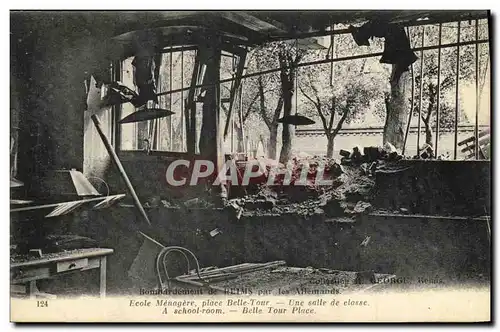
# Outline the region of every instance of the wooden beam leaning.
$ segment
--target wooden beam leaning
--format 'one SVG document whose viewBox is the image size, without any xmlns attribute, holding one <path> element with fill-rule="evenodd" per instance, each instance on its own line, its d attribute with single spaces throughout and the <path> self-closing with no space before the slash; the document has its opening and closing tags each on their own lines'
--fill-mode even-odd
<svg viewBox="0 0 500 332">
<path fill-rule="evenodd" d="M 143 219 L 151 226 L 151 223 L 137 195 L 134 189 L 120 160 L 113 147 L 106 136 L 101 127 L 101 123 L 96 114 L 92 114 L 91 118 L 105 147 L 113 162 L 118 169 L 121 176 L 124 181 L 129 192 L 132 197 L 134 205 L 135 205 Z"/>
</svg>

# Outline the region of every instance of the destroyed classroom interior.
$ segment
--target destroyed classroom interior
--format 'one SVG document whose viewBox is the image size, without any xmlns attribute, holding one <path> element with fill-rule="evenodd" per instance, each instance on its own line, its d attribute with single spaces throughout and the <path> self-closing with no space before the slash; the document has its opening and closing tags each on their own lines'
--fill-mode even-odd
<svg viewBox="0 0 500 332">
<path fill-rule="evenodd" d="M 488 11 L 203 11 L 11 12 L 10 205 L 11 295 L 37 297 L 138 294 L 141 289 L 212 289 L 223 293 L 228 291 L 295 289 L 305 285 L 326 292 L 342 284 L 344 291 L 381 291 L 390 286 L 405 289 L 467 285 L 489 285 L 491 257 L 490 152 L 490 19 Z M 231 181 L 217 184 L 217 169 L 230 164 Z M 249 164 L 260 166 L 261 174 L 241 183 Z M 168 181 L 169 166 L 176 163 L 173 179 L 187 179 L 183 186 Z M 272 169 L 287 169 L 272 182 L 267 182 Z M 212 172 L 194 166 L 209 162 L 214 164 Z M 317 180 L 318 173 L 331 182 L 326 186 Z M 294 185 L 304 175 L 305 185 Z M 206 175 L 193 180 L 196 171 Z M 426 283 L 400 282 L 418 279 Z"/>
</svg>

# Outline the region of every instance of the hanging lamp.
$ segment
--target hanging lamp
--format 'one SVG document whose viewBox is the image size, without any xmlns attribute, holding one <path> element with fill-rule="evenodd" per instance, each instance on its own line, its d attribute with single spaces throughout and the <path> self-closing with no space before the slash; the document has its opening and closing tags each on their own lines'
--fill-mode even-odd
<svg viewBox="0 0 500 332">
<path fill-rule="evenodd" d="M 296 89 L 295 98 L 295 114 L 285 116 L 277 120 L 277 122 L 289 125 L 301 126 L 306 125 L 310 125 L 315 123 L 315 121 L 305 116 L 298 115 L 298 68 L 297 66 L 297 71 L 295 77 L 295 85 Z M 296 51 L 297 53 L 298 51 L 298 39 L 296 39 L 295 47 Z"/>
<path fill-rule="evenodd" d="M 299 115 L 288 115 L 290 116 L 285 116 L 279 119 L 277 122 L 285 124 L 298 126 L 305 125 L 310 125 L 315 123 L 315 121 L 307 117 Z"/>
<path fill-rule="evenodd" d="M 138 93 L 132 96 L 130 102 L 138 109 L 117 122 L 120 124 L 140 122 L 143 121 L 154 120 L 170 116 L 175 113 L 173 111 L 157 107 L 158 103 L 158 98 L 156 95 L 156 89 L 159 78 L 159 74 L 157 70 L 161 66 L 158 59 L 154 55 L 155 45 L 151 45 L 140 49 L 135 56 L 132 65 L 135 69 L 134 78 L 134 82 L 138 89 Z M 172 53 L 170 53 L 171 68 L 170 69 L 170 80 L 172 76 Z M 150 100 L 154 103 L 152 105 L 148 104 Z M 170 105 L 173 105 L 171 100 Z"/>
<path fill-rule="evenodd" d="M 176 113 L 169 110 L 158 108 L 145 108 L 130 114 L 122 119 L 118 121 L 119 124 L 139 122 L 144 121 L 157 119 L 169 116 Z"/>
</svg>

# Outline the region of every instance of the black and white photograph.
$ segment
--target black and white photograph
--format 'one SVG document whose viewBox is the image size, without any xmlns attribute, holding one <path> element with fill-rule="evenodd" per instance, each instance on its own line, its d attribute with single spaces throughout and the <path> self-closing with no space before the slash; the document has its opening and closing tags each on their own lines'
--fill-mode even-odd
<svg viewBox="0 0 500 332">
<path fill-rule="evenodd" d="M 493 15 L 489 9 L 472 10 L 10 10 L 10 321 L 15 322 L 330 322 L 491 322 L 492 266 L 492 138 L 491 134 Z"/>
</svg>

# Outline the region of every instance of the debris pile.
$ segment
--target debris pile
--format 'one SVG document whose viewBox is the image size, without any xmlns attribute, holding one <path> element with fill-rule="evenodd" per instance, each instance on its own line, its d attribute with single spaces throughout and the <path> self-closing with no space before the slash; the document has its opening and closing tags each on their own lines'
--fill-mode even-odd
<svg viewBox="0 0 500 332">
<path fill-rule="evenodd" d="M 364 163 L 372 163 L 380 160 L 389 161 L 398 161 L 404 159 L 404 156 L 390 143 L 386 143 L 384 147 L 376 146 L 364 147 L 362 153 L 360 147 L 355 146 L 351 152 L 346 150 L 342 150 L 338 153 L 342 156 L 341 163 L 343 165 L 350 165 Z"/>
<path fill-rule="evenodd" d="M 233 198 L 228 201 L 228 206 L 236 212 L 237 220 L 243 216 L 277 216 L 287 214 L 306 216 L 320 215 L 353 221 L 358 215 L 370 213 L 373 209 L 371 201 L 375 184 L 375 174 L 380 173 L 390 174 L 403 171 L 411 167 L 401 165 L 398 161 L 404 158 L 392 144 L 388 143 L 381 147 L 354 147 L 352 151 L 342 150 L 339 153 L 342 158 L 340 164 L 331 158 L 318 156 L 292 159 L 292 168 L 288 168 L 288 173 L 279 172 L 274 182 L 269 184 L 266 180 L 272 168 L 276 165 L 275 161 L 265 167 L 267 174 L 259 178 L 259 183 L 254 183 L 256 189 L 241 197 Z M 332 180 L 329 184 L 319 181 L 317 177 L 319 172 L 323 180 Z M 307 181 L 301 185 L 297 185 L 298 181 L 303 181 L 305 177 Z M 287 177 L 290 179 L 289 183 L 283 180 Z M 284 165 L 279 166 L 286 169 Z"/>
<path fill-rule="evenodd" d="M 162 197 L 158 195 L 155 195 L 148 198 L 143 205 L 147 208 L 163 208 L 178 209 L 182 208 L 195 209 L 201 209 L 214 208 L 215 204 L 209 200 L 197 197 L 188 199 L 183 201 L 178 200 L 171 199 L 173 198 L 167 199 Z M 121 206 L 130 206 L 125 204 L 121 204 Z"/>
<path fill-rule="evenodd" d="M 228 200 L 228 206 L 234 210 L 238 219 L 242 216 L 276 216 L 289 214 L 300 215 L 306 217 L 317 215 L 354 218 L 358 214 L 368 213 L 371 209 L 370 198 L 375 182 L 371 174 L 364 171 L 362 165 L 350 165 L 342 166 L 333 159 L 315 156 L 304 160 L 294 160 L 294 166 L 291 172 L 291 178 L 290 185 L 283 185 L 284 176 L 278 178 L 274 184 L 261 183 L 256 193 Z M 303 166 L 309 164 L 306 184 L 301 186 L 295 185 L 300 178 Z M 320 170 L 324 180 L 332 180 L 331 184 L 325 185 L 318 182 L 315 177 Z"/>
<path fill-rule="evenodd" d="M 223 201 L 224 206 L 235 214 L 236 220 L 244 217 L 267 216 L 298 215 L 307 218 L 318 214 L 333 221 L 352 222 L 360 215 L 372 212 L 373 208 L 371 203 L 375 184 L 375 175 L 381 173 L 388 174 L 403 171 L 411 167 L 400 163 L 402 156 L 391 144 L 387 144 L 383 147 L 354 147 L 351 151 L 343 150 L 339 152 L 342 158 L 340 163 L 334 159 L 321 156 L 297 156 L 287 165 L 280 164 L 274 160 L 260 159 L 258 166 L 255 160 L 251 162 L 253 175 L 260 168 L 260 173 L 250 178 L 248 185 L 239 186 L 233 185 L 229 188 L 230 198 Z M 199 197 L 182 200 L 165 199 L 159 196 L 153 196 L 146 200 L 144 206 L 152 208 L 157 207 L 199 209 L 208 209 L 216 207 L 213 202 Z M 245 174 L 246 163 L 237 163 L 239 183 Z"/>
<path fill-rule="evenodd" d="M 326 191 L 319 197 L 320 201 L 320 205 L 324 210 L 327 216 L 354 216 L 358 214 L 368 213 L 371 209 L 370 203 L 372 190 L 375 184 L 375 180 L 370 173 L 365 173 L 362 165 L 356 166 L 344 166 L 345 172 L 339 178 L 340 186 Z"/>
<path fill-rule="evenodd" d="M 314 190 L 316 186 L 315 181 L 319 174 L 322 180 L 332 180 L 339 176 L 343 171 L 341 165 L 333 159 L 320 156 L 308 156 L 304 158 L 296 157 L 292 159 L 289 165 L 284 165 L 279 163 L 274 160 L 262 158 L 259 159 L 260 164 L 264 166 L 260 168 L 262 173 L 260 176 L 249 178 L 249 185 L 265 185 L 263 184 L 282 186 L 293 185 L 297 184 L 301 181 L 305 181 L 305 187 Z M 248 165 L 244 163 L 237 164 L 239 177 L 245 174 Z M 252 169 L 253 172 L 257 171 L 255 164 Z M 241 183 L 241 179 L 239 178 L 239 182 Z"/>
</svg>

